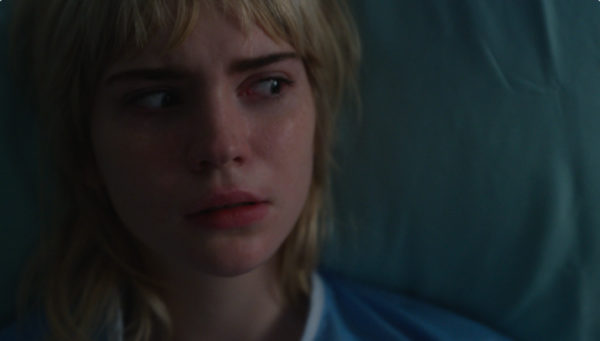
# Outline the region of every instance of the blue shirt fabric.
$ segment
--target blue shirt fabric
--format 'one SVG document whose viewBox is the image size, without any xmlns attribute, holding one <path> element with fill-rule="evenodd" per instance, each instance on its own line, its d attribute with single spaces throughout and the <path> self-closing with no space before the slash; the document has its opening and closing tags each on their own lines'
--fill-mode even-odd
<svg viewBox="0 0 600 341">
<path fill-rule="evenodd" d="M 414 299 L 351 282 L 327 273 L 313 276 L 313 289 L 308 323 L 302 341 L 315 341 L 338 340 L 350 341 L 359 340 L 417 340 L 421 341 L 438 340 L 475 340 L 504 341 L 509 339 L 475 322 L 445 310 Z M 319 321 L 317 327 L 311 326 L 311 318 Z M 315 330 L 314 335 L 308 335 L 311 328 Z M 322 309 L 320 313 L 312 309 Z"/>
<path fill-rule="evenodd" d="M 313 274 L 309 313 L 301 341 L 353 341 L 374 340 L 381 341 L 392 340 L 396 341 L 411 340 L 427 341 L 440 340 L 471 340 L 504 341 L 509 339 L 475 322 L 445 310 L 411 298 L 365 286 L 351 281 L 345 280 L 330 273 L 322 272 Z M 25 323 L 21 329 L 14 325 L 0 332 L 0 341 L 26 341 L 41 340 L 43 325 L 39 319 L 35 323 L 31 321 Z"/>
</svg>

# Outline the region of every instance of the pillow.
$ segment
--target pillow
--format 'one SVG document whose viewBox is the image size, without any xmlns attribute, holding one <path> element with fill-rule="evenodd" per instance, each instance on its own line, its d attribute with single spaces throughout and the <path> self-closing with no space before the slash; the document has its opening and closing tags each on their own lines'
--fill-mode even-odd
<svg viewBox="0 0 600 341">
<path fill-rule="evenodd" d="M 329 246 L 324 265 L 356 279 L 404 292 L 456 311 L 520 340 L 600 340 L 600 181 L 600 3 L 596 1 L 566 2 L 562 1 L 426 0 L 354 1 L 364 44 L 364 60 L 361 83 L 363 102 L 359 125 L 351 116 L 343 121 L 337 155 L 339 169 L 334 176 L 337 219 L 335 239 Z"/>
</svg>

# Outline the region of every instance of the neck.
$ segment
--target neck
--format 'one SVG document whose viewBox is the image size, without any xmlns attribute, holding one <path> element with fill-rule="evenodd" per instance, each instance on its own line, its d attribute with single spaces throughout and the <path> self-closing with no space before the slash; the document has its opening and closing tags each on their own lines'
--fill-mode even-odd
<svg viewBox="0 0 600 341">
<path fill-rule="evenodd" d="M 172 323 L 172 341 L 200 340 L 272 340 L 281 339 L 292 340 L 300 338 L 306 317 L 306 306 L 299 311 L 286 304 L 283 298 L 275 266 L 277 262 L 273 260 L 243 275 L 231 277 L 220 277 L 194 273 L 187 271 L 173 271 L 167 276 L 162 296 L 169 311 Z"/>
</svg>

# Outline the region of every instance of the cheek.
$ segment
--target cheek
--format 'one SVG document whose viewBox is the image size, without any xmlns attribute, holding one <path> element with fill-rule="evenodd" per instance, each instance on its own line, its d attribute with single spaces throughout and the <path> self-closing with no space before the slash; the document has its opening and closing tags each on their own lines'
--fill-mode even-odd
<svg viewBox="0 0 600 341">
<path fill-rule="evenodd" d="M 98 171 L 100 177 L 99 181 L 106 189 L 117 213 L 126 222 L 132 221 L 141 222 L 151 218 L 149 212 L 158 212 L 158 208 L 165 209 L 164 200 L 159 194 L 165 192 L 161 189 L 172 188 L 174 180 L 173 173 L 167 170 L 174 164 L 174 157 L 172 149 L 168 146 L 174 144 L 167 136 L 140 129 L 126 129 L 127 125 L 113 124 L 104 119 L 93 122 L 92 140 Z"/>
<path fill-rule="evenodd" d="M 106 180 L 110 183 L 112 179 L 117 180 L 121 178 L 136 178 L 157 174 L 152 170 L 167 167 L 176 160 L 175 147 L 179 142 L 175 139 L 181 135 L 176 124 L 154 117 L 130 114 L 111 106 L 102 107 L 94 114 L 91 124 L 91 131 L 92 143 L 99 169 L 105 174 Z"/>
<path fill-rule="evenodd" d="M 311 101 L 305 101 L 305 106 L 300 106 L 299 110 L 292 115 L 294 119 L 283 119 L 271 127 L 271 131 L 267 135 L 271 138 L 265 138 L 265 147 L 275 167 L 272 171 L 272 181 L 282 189 L 281 195 L 286 196 L 288 201 L 295 206 L 297 210 L 302 207 L 307 195 L 312 180 L 313 172 L 315 124 L 315 113 Z"/>
</svg>

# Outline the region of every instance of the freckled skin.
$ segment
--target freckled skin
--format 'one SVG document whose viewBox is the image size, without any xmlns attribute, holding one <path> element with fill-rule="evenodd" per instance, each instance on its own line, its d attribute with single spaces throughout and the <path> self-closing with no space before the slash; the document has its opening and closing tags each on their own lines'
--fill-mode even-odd
<svg viewBox="0 0 600 341">
<path fill-rule="evenodd" d="M 134 60 L 121 61 L 110 67 L 104 79 L 117 72 L 139 67 L 174 67 L 185 72 L 183 79 L 161 82 L 134 81 L 109 85 L 104 82 L 99 87 L 91 115 L 91 135 L 100 183 L 106 188 L 116 211 L 124 225 L 150 252 L 155 259 L 170 267 L 177 267 L 217 276 L 233 276 L 247 273 L 262 266 L 272 258 L 293 227 L 304 205 L 312 177 L 315 107 L 309 82 L 302 62 L 298 59 L 287 59 L 261 68 L 238 73 L 229 73 L 228 68 L 232 61 L 269 54 L 295 51 L 289 45 L 275 42 L 256 26 L 243 34 L 233 22 L 216 15 L 203 17 L 183 44 L 165 56 L 155 52 L 152 45 Z M 192 225 L 186 218 L 211 191 L 232 188 L 249 191 L 269 201 L 269 210 L 265 218 L 248 226 L 226 230 L 211 230 Z M 176 88 L 181 94 L 181 103 L 169 108 L 145 111 L 135 106 L 123 104 L 123 97 L 140 88 Z M 240 94 L 239 89 L 253 84 L 253 78 L 263 75 L 282 75 L 292 80 L 294 84 L 284 86 L 278 96 L 249 98 Z"/>
</svg>

